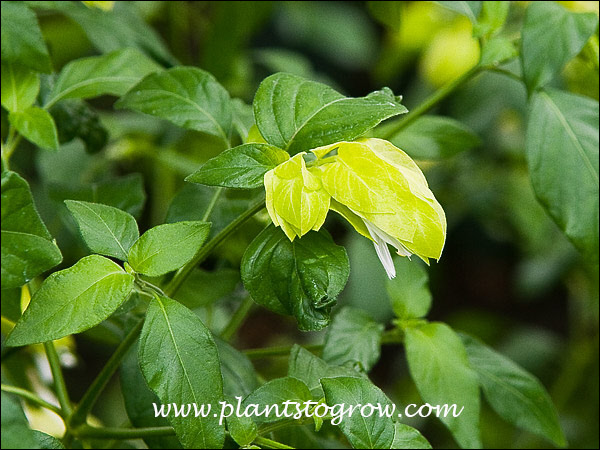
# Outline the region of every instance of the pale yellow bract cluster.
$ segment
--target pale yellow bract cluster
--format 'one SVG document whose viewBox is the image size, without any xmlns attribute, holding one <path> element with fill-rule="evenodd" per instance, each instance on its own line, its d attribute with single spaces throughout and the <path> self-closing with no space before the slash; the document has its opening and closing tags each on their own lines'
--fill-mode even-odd
<svg viewBox="0 0 600 450">
<path fill-rule="evenodd" d="M 358 232 L 373 241 L 378 255 L 391 279 L 396 274 L 387 244 L 394 246 L 399 255 L 408 256 L 415 254 L 427 262 L 429 258 L 439 259 L 445 242 L 446 222 L 444 211 L 433 195 L 422 172 L 408 155 L 386 140 L 370 138 L 351 142 L 340 142 L 311 150 L 317 159 L 307 165 L 302 154 L 298 154 L 265 174 L 266 205 L 274 224 L 281 227 L 290 240 L 303 235 L 312 230 L 318 230 L 323 224 L 329 209 L 336 211 L 349 221 Z"/>
<path fill-rule="evenodd" d="M 325 220 L 330 204 L 330 196 L 323 188 L 320 178 L 314 168 L 307 168 L 303 157 L 304 153 L 300 153 L 265 174 L 266 202 L 267 209 L 274 224 L 281 227 L 291 241 L 297 236 L 301 236 L 312 230 L 319 230 Z"/>
</svg>

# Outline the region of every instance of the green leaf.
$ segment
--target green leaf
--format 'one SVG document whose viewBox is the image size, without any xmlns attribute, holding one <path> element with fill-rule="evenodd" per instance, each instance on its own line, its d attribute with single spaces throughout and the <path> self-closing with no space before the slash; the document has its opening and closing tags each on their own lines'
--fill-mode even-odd
<svg viewBox="0 0 600 450">
<path fill-rule="evenodd" d="M 208 271 L 198 268 L 194 269 L 181 286 L 173 298 L 191 309 L 208 306 L 234 293 L 240 281 L 240 277 L 239 270 L 230 268 L 223 267 L 212 271 Z M 212 287 L 206 290 L 206 286 Z"/>
<path fill-rule="evenodd" d="M 383 323 L 389 321 L 393 317 L 393 313 L 390 302 L 386 301 L 387 297 L 385 280 L 388 278 L 385 271 L 381 269 L 381 263 L 371 241 L 356 233 L 351 233 L 347 238 L 345 244 L 349 257 L 351 268 L 360 268 L 360 270 L 353 270 L 348 283 L 341 296 L 341 301 L 345 304 L 359 308 L 369 313 L 375 320 Z M 374 298 L 383 299 L 376 302 L 370 300 Z"/>
<path fill-rule="evenodd" d="M 451 157 L 459 153 L 473 149 L 481 144 L 481 139 L 467 126 L 452 118 L 439 116 L 422 116 L 393 136 L 388 140 L 403 150 L 412 157 L 416 159 L 441 159 Z"/>
<path fill-rule="evenodd" d="M 33 447 L 33 448 L 48 449 L 63 449 L 65 448 L 61 441 L 54 437 L 48 434 L 35 430 L 33 430 L 33 435 L 38 447 Z"/>
<path fill-rule="evenodd" d="M 3 1 L 1 11 L 1 57 L 3 66 L 5 62 L 18 64 L 36 71 L 48 73 L 52 70 L 49 54 L 35 15 L 23 2 L 11 1 Z"/>
<path fill-rule="evenodd" d="M 22 134 L 25 138 L 43 149 L 54 150 L 58 149 L 58 136 L 56 126 L 52 117 L 46 110 L 32 106 L 26 109 L 9 113 L 9 120 L 18 132 Z"/>
<path fill-rule="evenodd" d="M 344 417 L 338 425 L 354 448 L 371 449 L 389 449 L 394 441 L 395 427 L 392 417 L 379 417 L 379 413 L 375 410 L 371 416 L 363 416 L 355 409 L 355 413 Z M 330 406 L 339 404 L 352 405 L 352 406 L 370 404 L 375 405 L 379 403 L 382 408 L 392 407 L 392 403 L 380 389 L 371 383 L 368 379 L 348 377 L 338 377 L 336 378 L 323 378 L 321 382 L 325 395 L 326 403 Z M 365 408 L 365 415 L 369 412 L 371 408 Z"/>
<path fill-rule="evenodd" d="M 222 448 L 225 436 L 224 426 L 218 424 L 218 418 L 211 413 L 204 417 L 195 418 L 193 404 L 198 406 L 211 404 L 213 410 L 217 410 L 219 402 L 223 400 L 223 385 L 217 348 L 210 332 L 198 317 L 189 309 L 166 297 L 156 297 L 150 303 L 140 338 L 139 357 L 142 372 L 148 384 L 163 404 L 173 404 L 190 407 L 190 417 L 176 417 L 173 411 L 168 418 L 184 448 Z"/>
<path fill-rule="evenodd" d="M 598 196 L 599 182 L 598 151 L 599 145 L 598 132 L 599 110 L 597 101 L 558 90 L 548 90 L 535 93 L 531 100 L 526 139 L 526 155 L 533 187 L 537 197 L 549 214 L 583 255 L 594 264 L 598 265 L 599 227 L 599 215 Z"/>
<path fill-rule="evenodd" d="M 483 1 L 479 17 L 473 28 L 473 33 L 474 37 L 489 37 L 501 30 L 507 18 L 510 7 L 510 2 L 502 1 Z"/>
<path fill-rule="evenodd" d="M 252 107 L 240 99 L 235 98 L 231 100 L 233 111 L 232 125 L 242 142 L 245 142 L 254 123 L 254 115 Z"/>
<path fill-rule="evenodd" d="M 55 242 L 33 234 L 16 231 L 8 231 L 2 230 L 2 289 L 21 286 L 38 275 L 54 267 L 62 261 L 62 255 Z"/>
<path fill-rule="evenodd" d="M 418 430 L 402 423 L 395 423 L 395 431 L 393 443 L 390 448 L 393 449 L 430 449 L 432 448 L 430 444 L 421 434 Z"/>
<path fill-rule="evenodd" d="M 566 63 L 577 55 L 597 28 L 598 24 L 598 16 L 593 13 L 574 13 L 567 10 L 555 2 L 541 1 L 531 3 L 527 9 L 522 31 L 521 52 L 524 80 L 530 92 L 545 85 L 558 75 Z"/>
<path fill-rule="evenodd" d="M 114 2 L 110 10 L 85 6 L 84 2 L 56 1 L 26 1 L 32 8 L 62 13 L 81 27 L 81 32 L 86 34 L 92 45 L 101 53 L 106 53 L 125 48 L 132 48 L 137 50 L 167 66 L 172 66 L 178 64 L 177 60 L 169 51 L 161 39 L 157 31 L 145 20 L 142 7 L 138 4 L 125 2 Z"/>
<path fill-rule="evenodd" d="M 251 189 L 263 186 L 265 173 L 289 159 L 289 155 L 284 151 L 276 147 L 266 144 L 251 143 L 242 145 L 226 150 L 217 156 L 209 160 L 195 172 L 187 177 L 186 181 L 212 186 L 246 189 Z"/>
<path fill-rule="evenodd" d="M 251 416 L 256 423 L 263 423 L 272 422 L 283 419 L 284 407 L 283 403 L 287 401 L 302 403 L 312 400 L 312 395 L 308 387 L 301 381 L 292 377 L 285 377 L 272 380 L 262 385 L 243 400 L 242 405 L 242 409 L 253 408 L 248 405 L 258 405 L 257 410 L 262 413 L 266 406 L 278 405 L 278 409 L 274 409 L 267 414 Z M 287 406 L 287 413 L 296 413 L 296 408 Z M 280 415 L 278 418 L 277 411 Z"/>
<path fill-rule="evenodd" d="M 3 107 L 12 112 L 23 110 L 31 106 L 35 101 L 40 88 L 40 80 L 38 74 L 25 67 L 9 62 L 3 62 L 1 66 L 1 103 Z"/>
<path fill-rule="evenodd" d="M 240 64 L 250 64 L 250 48 L 253 37 L 269 22 L 270 13 L 276 6 L 271 2 L 250 3 L 242 2 L 220 2 L 212 5 L 210 13 L 210 26 L 207 26 L 198 50 L 200 55 L 199 65 L 214 75 L 217 79 L 222 80 L 239 92 L 245 92 L 252 84 L 241 69 Z"/>
<path fill-rule="evenodd" d="M 106 180 L 94 183 L 90 183 L 80 187 L 73 187 L 69 185 L 51 185 L 49 189 L 52 198 L 62 203 L 66 199 L 85 201 L 104 204 L 114 207 L 127 212 L 138 218 L 142 211 L 146 198 L 142 176 L 139 174 L 134 173 L 118 178 L 110 178 Z"/>
<path fill-rule="evenodd" d="M 402 3 L 397 1 L 368 1 L 367 4 L 369 11 L 374 18 L 394 32 L 399 32 L 401 28 L 402 18 Z"/>
<path fill-rule="evenodd" d="M 18 400 L 12 396 L 1 391 L 1 414 L 2 420 L 1 431 L 1 446 L 3 449 L 16 448 L 39 448 L 34 431 L 30 429 L 28 421 Z"/>
<path fill-rule="evenodd" d="M 424 266 L 418 261 L 411 261 L 406 258 L 396 258 L 395 261 L 397 276 L 395 279 L 387 280 L 387 291 L 391 301 L 392 307 L 397 317 L 402 320 L 416 319 L 425 317 L 428 313 L 431 307 L 432 297 L 429 287 L 429 279 L 428 274 Z"/>
<path fill-rule="evenodd" d="M 285 27 L 281 27 L 282 36 L 291 44 L 288 48 L 295 48 L 309 55 L 314 55 L 310 60 L 321 65 L 325 61 L 340 72 L 369 71 L 376 63 L 378 56 L 380 38 L 375 26 L 366 16 L 361 7 L 360 11 L 347 7 L 345 3 L 331 2 L 317 2 L 299 4 L 289 3 L 281 3 L 282 8 L 277 10 Z M 273 40 L 272 45 L 278 45 Z"/>
<path fill-rule="evenodd" d="M 502 36 L 495 36 L 490 39 L 482 46 L 480 60 L 479 62 L 480 66 L 497 66 L 502 63 L 506 62 L 518 56 L 518 51 L 514 42 L 509 39 Z"/>
<path fill-rule="evenodd" d="M 241 272 L 244 285 L 256 302 L 277 313 L 295 315 L 300 330 L 317 330 L 326 326 L 330 320 L 329 313 L 337 295 L 341 292 L 347 281 L 349 274 L 348 258 L 344 248 L 336 245 L 326 232 L 310 232 L 300 239 L 291 242 L 279 228 L 269 226 L 255 238 L 247 248 L 242 261 Z"/>
<path fill-rule="evenodd" d="M 202 220 L 211 204 L 217 188 L 191 183 L 185 183 L 181 190 L 175 195 L 170 205 L 167 213 L 166 222 L 170 223 L 188 220 Z M 217 202 L 212 206 L 212 210 L 210 214 L 211 228 L 209 237 L 213 237 L 222 230 L 231 222 L 248 209 L 255 196 L 250 191 L 234 190 L 222 190 Z M 191 209 L 190 205 L 195 205 Z"/>
<path fill-rule="evenodd" d="M 136 85 L 123 97 L 116 104 L 117 108 L 127 108 L 167 120 L 183 128 L 204 132 L 219 137 L 228 147 L 232 126 L 232 107 L 228 92 L 221 86 L 211 74 L 200 69 L 191 67 L 177 67 L 162 72 L 149 75 Z"/>
<path fill-rule="evenodd" d="M 198 221 L 185 221 L 171 224 L 165 224 L 154 227 L 143 234 L 134 244 L 129 251 L 128 261 L 135 271 L 149 276 L 158 276 L 179 269 L 193 258 L 202 246 L 208 235 L 210 228 L 210 223 Z"/>
<path fill-rule="evenodd" d="M 227 427 L 231 438 L 242 448 L 249 448 L 248 446 L 255 440 L 258 435 L 258 429 L 252 418 L 244 416 L 239 417 L 234 414 L 227 418 Z"/>
<path fill-rule="evenodd" d="M 325 81 L 327 78 L 323 76 L 319 77 L 314 71 L 311 60 L 306 56 L 298 52 L 293 50 L 274 47 L 264 47 L 259 49 L 253 49 L 252 54 L 255 62 L 266 69 L 268 73 L 285 72 L 304 77 L 309 79 Z M 254 115 L 252 112 L 252 122 L 254 125 Z M 336 64 L 332 60 L 331 64 Z"/>
<path fill-rule="evenodd" d="M 352 140 L 362 135 L 387 118 L 408 112 L 405 108 L 388 88 L 374 92 L 363 98 L 348 98 L 327 86 L 295 75 L 284 73 L 277 73 L 263 80 L 256 93 L 253 104 L 256 123 L 263 137 L 269 143 L 285 150 L 292 154 L 344 140 Z"/>
<path fill-rule="evenodd" d="M 226 397 L 231 398 L 238 396 L 246 396 L 256 389 L 259 385 L 258 379 L 252 363 L 247 356 L 233 347 L 223 340 L 216 338 L 215 342 L 217 345 L 223 378 L 223 390 Z"/>
<path fill-rule="evenodd" d="M 507 421 L 521 428 L 549 439 L 556 445 L 562 447 L 566 446 L 566 441 L 560 426 L 557 412 L 548 393 L 539 380 L 510 360 L 472 337 L 465 335 L 461 336 L 467 352 L 471 366 L 477 372 L 484 393 L 489 403 L 495 411 Z"/>
<path fill-rule="evenodd" d="M 57 265 L 62 261 L 62 255 L 42 221 L 35 207 L 28 183 L 15 172 L 6 171 L 2 173 L 1 184 L 1 257 L 2 261 L 1 272 L 2 289 L 16 288 L 21 286 L 35 277 Z"/>
<path fill-rule="evenodd" d="M 465 16 L 470 19 L 473 24 L 477 23 L 477 19 L 482 9 L 482 4 L 486 2 L 478 1 L 436 1 L 442 6 Z"/>
<path fill-rule="evenodd" d="M 67 200 L 66 205 L 76 221 L 82 236 L 89 249 L 94 253 L 110 256 L 126 261 L 128 251 L 138 238 L 139 233 L 136 221 L 130 214 L 110 206 L 95 203 Z"/>
<path fill-rule="evenodd" d="M 80 2 L 44 2 L 36 2 L 36 7 L 52 9 L 60 11 L 79 24 L 94 46 L 102 52 L 106 53 L 125 48 L 134 48 L 165 64 L 173 65 L 178 62 L 170 53 L 153 27 L 148 24 L 140 14 L 138 5 L 125 2 L 115 2 L 113 11 L 104 11 L 99 9 L 86 7 Z"/>
<path fill-rule="evenodd" d="M 100 56 L 96 56 L 79 59 L 71 62 L 62 69 L 44 106 L 48 108 L 61 100 L 72 98 L 90 98 L 108 94 L 118 96 L 125 94 L 129 89 L 147 75 L 160 69 L 158 65 L 139 51 L 132 49 L 122 49 Z"/>
<path fill-rule="evenodd" d="M 28 307 L 6 340 L 6 345 L 18 346 L 58 339 L 68 335 L 78 333 L 93 327 L 109 317 L 131 294 L 135 277 L 124 271 L 121 267 L 105 257 L 94 255 L 83 258 L 71 267 L 51 274 L 33 296 Z"/>
<path fill-rule="evenodd" d="M 414 381 L 423 400 L 432 405 L 457 405 L 457 412 L 464 408 L 459 417 L 454 417 L 452 413 L 440 418 L 450 430 L 458 444 L 464 448 L 480 448 L 479 415 L 480 408 L 479 387 L 477 376 L 470 366 L 465 349 L 460 339 L 452 329 L 443 323 L 427 323 L 429 324 L 408 327 L 404 329 L 406 353 L 411 376 Z"/>
<path fill-rule="evenodd" d="M 78 137 L 83 141 L 87 153 L 93 154 L 97 153 L 104 148 L 108 140 L 108 132 L 100 121 L 99 115 L 86 101 L 74 99 L 61 101 L 50 108 L 49 111 L 55 121 L 57 128 L 59 143 L 64 144 L 70 142 Z"/>
<path fill-rule="evenodd" d="M 18 320 L 21 315 L 21 288 L 13 288 L 7 289 L 3 288 L 1 292 L 1 315 L 6 318 L 14 322 Z"/>
<path fill-rule="evenodd" d="M 333 321 L 326 334 L 322 358 L 330 364 L 341 365 L 348 362 L 359 363 L 362 369 L 368 372 L 378 360 L 380 355 L 381 338 L 384 326 L 376 322 L 365 312 L 361 310 L 345 307 L 334 317 Z"/>
<path fill-rule="evenodd" d="M 322 398 L 323 396 L 320 380 L 323 378 L 346 377 L 363 377 L 362 373 L 348 367 L 332 365 L 328 363 L 302 347 L 295 344 L 290 353 L 288 361 L 288 376 L 296 378 L 304 382 L 309 388 L 315 398 Z"/>
<path fill-rule="evenodd" d="M 162 416 L 156 417 L 153 402 L 159 407 L 160 401 L 156 395 L 150 390 L 145 380 L 141 371 L 138 356 L 139 347 L 137 341 L 127 353 L 122 363 L 119 374 L 119 379 L 127 416 L 134 427 L 146 427 L 169 426 L 168 420 Z M 181 448 L 179 441 L 174 436 L 162 436 L 158 437 L 148 437 L 144 438 L 144 442 L 151 448 Z"/>
</svg>

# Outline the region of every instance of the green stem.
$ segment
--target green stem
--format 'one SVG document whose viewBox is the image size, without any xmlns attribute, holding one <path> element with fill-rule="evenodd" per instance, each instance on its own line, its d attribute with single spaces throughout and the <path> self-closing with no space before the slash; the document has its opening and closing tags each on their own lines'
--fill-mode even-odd
<svg viewBox="0 0 600 450">
<path fill-rule="evenodd" d="M 2 163 L 5 171 L 6 170 L 10 170 L 9 157 L 6 150 L 5 144 L 2 141 L 1 146 L 1 153 Z"/>
<path fill-rule="evenodd" d="M 562 370 L 550 391 L 552 397 L 557 410 L 562 411 L 572 395 L 580 384 L 581 379 L 586 373 L 586 368 L 590 365 L 593 360 L 595 351 L 597 351 L 597 347 L 593 344 L 594 340 L 578 339 L 571 344 L 571 348 L 567 350 L 564 361 Z M 598 341 L 597 334 L 594 342 Z"/>
<path fill-rule="evenodd" d="M 69 422 L 70 427 L 76 427 L 84 423 L 100 394 L 120 365 L 122 360 L 129 349 L 133 344 L 141 331 L 144 321 L 140 320 L 132 329 L 118 347 L 85 393 L 76 409 L 71 416 Z"/>
<path fill-rule="evenodd" d="M 273 423 L 267 424 L 260 428 L 259 433 L 261 435 L 265 435 L 281 429 L 286 428 L 292 426 L 298 426 L 302 425 L 306 423 L 305 418 L 299 419 L 286 419 Z M 313 419 L 309 418 L 309 422 Z"/>
<path fill-rule="evenodd" d="M 154 298 L 154 296 L 150 293 L 142 289 L 134 287 L 134 290 L 137 294 L 149 297 L 150 298 Z"/>
<path fill-rule="evenodd" d="M 294 449 L 294 447 L 289 446 L 273 440 L 264 437 L 258 436 L 260 437 L 255 438 L 254 443 L 255 444 L 268 449 Z"/>
<path fill-rule="evenodd" d="M 8 157 L 12 156 L 18 145 L 22 139 L 22 135 L 18 134 L 14 139 L 12 142 L 11 146 L 8 149 L 7 154 L 8 152 Z"/>
<path fill-rule="evenodd" d="M 9 129 L 7 138 L 6 143 L 2 145 L 2 160 L 4 164 L 6 170 L 9 170 L 9 164 L 10 158 L 14 152 L 23 137 L 15 131 L 14 127 L 10 126 Z"/>
<path fill-rule="evenodd" d="M 103 448 L 108 449 L 112 449 L 119 448 L 121 441 L 118 439 L 112 438 L 114 439 L 107 440 L 104 444 Z M 118 428 L 132 428 L 133 426 L 130 421 L 131 420 L 127 419 L 123 421 L 122 421 Z"/>
<path fill-rule="evenodd" d="M 170 426 L 158 427 L 134 428 L 100 427 L 94 427 L 87 425 L 82 425 L 74 430 L 74 434 L 77 438 L 92 439 L 108 439 L 125 440 L 152 437 L 171 436 L 175 435 L 174 429 Z M 257 437 L 254 441 L 255 444 L 260 445 L 265 448 L 276 449 L 292 449 L 294 448 L 273 440 L 262 437 Z"/>
<path fill-rule="evenodd" d="M 389 139 L 405 128 L 421 116 L 426 113 L 436 105 L 447 97 L 457 89 L 477 74 L 487 68 L 477 65 L 472 68 L 456 79 L 443 86 L 435 92 L 417 107 L 400 120 L 397 126 L 393 128 L 382 136 L 383 139 Z"/>
<path fill-rule="evenodd" d="M 252 349 L 244 350 L 243 353 L 250 359 L 260 359 L 272 357 L 283 356 L 288 356 L 293 346 L 278 346 L 276 347 L 262 348 L 256 349 Z M 303 345 L 302 347 L 307 350 L 318 353 L 323 349 L 323 344 L 310 344 L 308 345 Z"/>
<path fill-rule="evenodd" d="M 139 274 L 135 274 L 135 280 L 139 287 L 145 294 L 150 296 L 150 297 L 154 298 L 155 294 L 161 295 L 162 296 L 166 296 L 163 290 L 159 287 L 148 281 L 141 278 Z"/>
<path fill-rule="evenodd" d="M 514 73 L 502 68 L 498 67 L 490 67 L 486 70 L 493 72 L 504 75 L 517 81 L 522 83 L 524 81 L 521 77 Z"/>
<path fill-rule="evenodd" d="M 258 359 L 281 356 L 288 356 L 293 346 L 279 346 L 276 347 L 243 350 L 243 353 L 250 359 Z M 403 336 L 397 329 L 393 329 L 385 332 L 382 336 L 381 343 L 382 345 L 399 344 L 403 342 Z M 305 349 L 315 353 L 319 353 L 323 350 L 324 344 L 311 344 L 302 346 Z"/>
<path fill-rule="evenodd" d="M 250 296 L 243 299 L 239 306 L 232 316 L 229 322 L 220 334 L 224 340 L 229 341 L 235 334 L 238 330 L 253 307 L 254 303 Z"/>
<path fill-rule="evenodd" d="M 6 143 L 8 148 L 11 145 L 14 140 L 16 133 L 15 128 L 11 125 L 9 125 L 9 128 Z"/>
<path fill-rule="evenodd" d="M 214 208 L 215 205 L 223 190 L 223 188 L 222 187 L 218 187 L 213 195 L 205 213 L 202 218 L 202 221 L 205 222 L 207 221 Z"/>
<path fill-rule="evenodd" d="M 188 276 L 192 273 L 193 269 L 207 258 L 211 252 L 229 236 L 234 232 L 244 223 L 258 212 L 264 208 L 264 199 L 255 203 L 247 210 L 239 216 L 222 230 L 201 249 L 192 260 L 179 270 L 165 288 L 165 293 L 170 297 L 174 295 Z"/>
<path fill-rule="evenodd" d="M 42 399 L 32 392 L 13 386 L 1 384 L 1 390 L 5 392 L 14 394 L 19 396 L 27 400 L 32 403 L 49 410 L 53 412 L 62 417 L 63 413 L 60 408 Z"/>
<path fill-rule="evenodd" d="M 62 371 L 59 358 L 53 341 L 44 342 L 44 346 L 53 377 L 56 394 L 63 413 L 65 417 L 70 417 L 72 410 L 72 408 Z"/>
<path fill-rule="evenodd" d="M 82 425 L 74 430 L 74 435 L 79 438 L 108 439 L 126 440 L 150 437 L 173 436 L 175 433 L 173 428 L 169 426 L 159 427 L 135 428 L 121 428 L 105 427 L 99 428 L 86 425 Z"/>
</svg>

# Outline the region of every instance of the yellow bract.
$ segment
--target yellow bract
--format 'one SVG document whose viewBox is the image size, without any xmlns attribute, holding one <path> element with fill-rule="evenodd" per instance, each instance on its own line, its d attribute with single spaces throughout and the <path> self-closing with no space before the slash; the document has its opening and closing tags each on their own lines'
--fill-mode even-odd
<svg viewBox="0 0 600 450">
<path fill-rule="evenodd" d="M 446 232 L 446 221 L 444 212 L 432 193 L 422 172 L 408 155 L 387 141 L 373 138 L 359 140 L 355 142 L 342 142 L 313 150 L 318 157 L 324 155 L 337 147 L 337 156 L 329 163 L 324 162 L 319 167 L 324 188 L 336 202 L 346 207 L 346 210 L 336 206 L 336 211 L 343 215 L 361 234 L 366 235 L 363 227 L 357 227 L 355 223 L 366 222 L 398 241 L 404 248 L 397 248 L 401 255 L 405 250 L 426 260 L 431 257 L 439 259 L 444 245 Z"/>
<path fill-rule="evenodd" d="M 301 153 L 265 174 L 265 180 L 267 209 L 275 225 L 280 226 L 291 240 L 312 230 L 318 230 L 324 222 L 328 210 L 332 209 L 346 218 L 359 233 L 373 240 L 389 275 L 393 277 L 393 265 L 389 256 L 388 244 L 394 246 L 399 254 L 405 256 L 415 254 L 427 262 L 429 257 L 439 259 L 445 242 L 446 230 L 446 220 L 444 212 L 431 191 L 421 170 L 406 153 L 385 140 L 371 138 L 350 142 L 340 142 L 311 150 L 318 159 L 307 166 Z"/>
<path fill-rule="evenodd" d="M 323 188 L 320 179 L 313 173 L 315 169 L 308 169 L 302 155 L 306 153 L 299 153 L 289 160 L 276 167 L 265 174 L 266 204 L 270 216 L 274 224 L 281 227 L 291 241 L 297 236 L 301 236 L 312 230 L 318 230 L 323 224 L 329 209 L 330 197 Z"/>
</svg>

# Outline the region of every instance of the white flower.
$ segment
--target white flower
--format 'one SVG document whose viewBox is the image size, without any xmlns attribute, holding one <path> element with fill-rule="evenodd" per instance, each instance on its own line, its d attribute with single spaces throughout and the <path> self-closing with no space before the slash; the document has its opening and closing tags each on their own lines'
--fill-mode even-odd
<svg viewBox="0 0 600 450">
<path fill-rule="evenodd" d="M 398 255 L 405 256 L 410 258 L 412 254 L 400 241 L 379 228 L 371 222 L 363 217 L 361 217 L 373 241 L 377 255 L 386 271 L 387 275 L 391 279 L 395 278 L 396 272 L 393 260 L 388 247 L 389 244 L 396 248 Z"/>
</svg>

